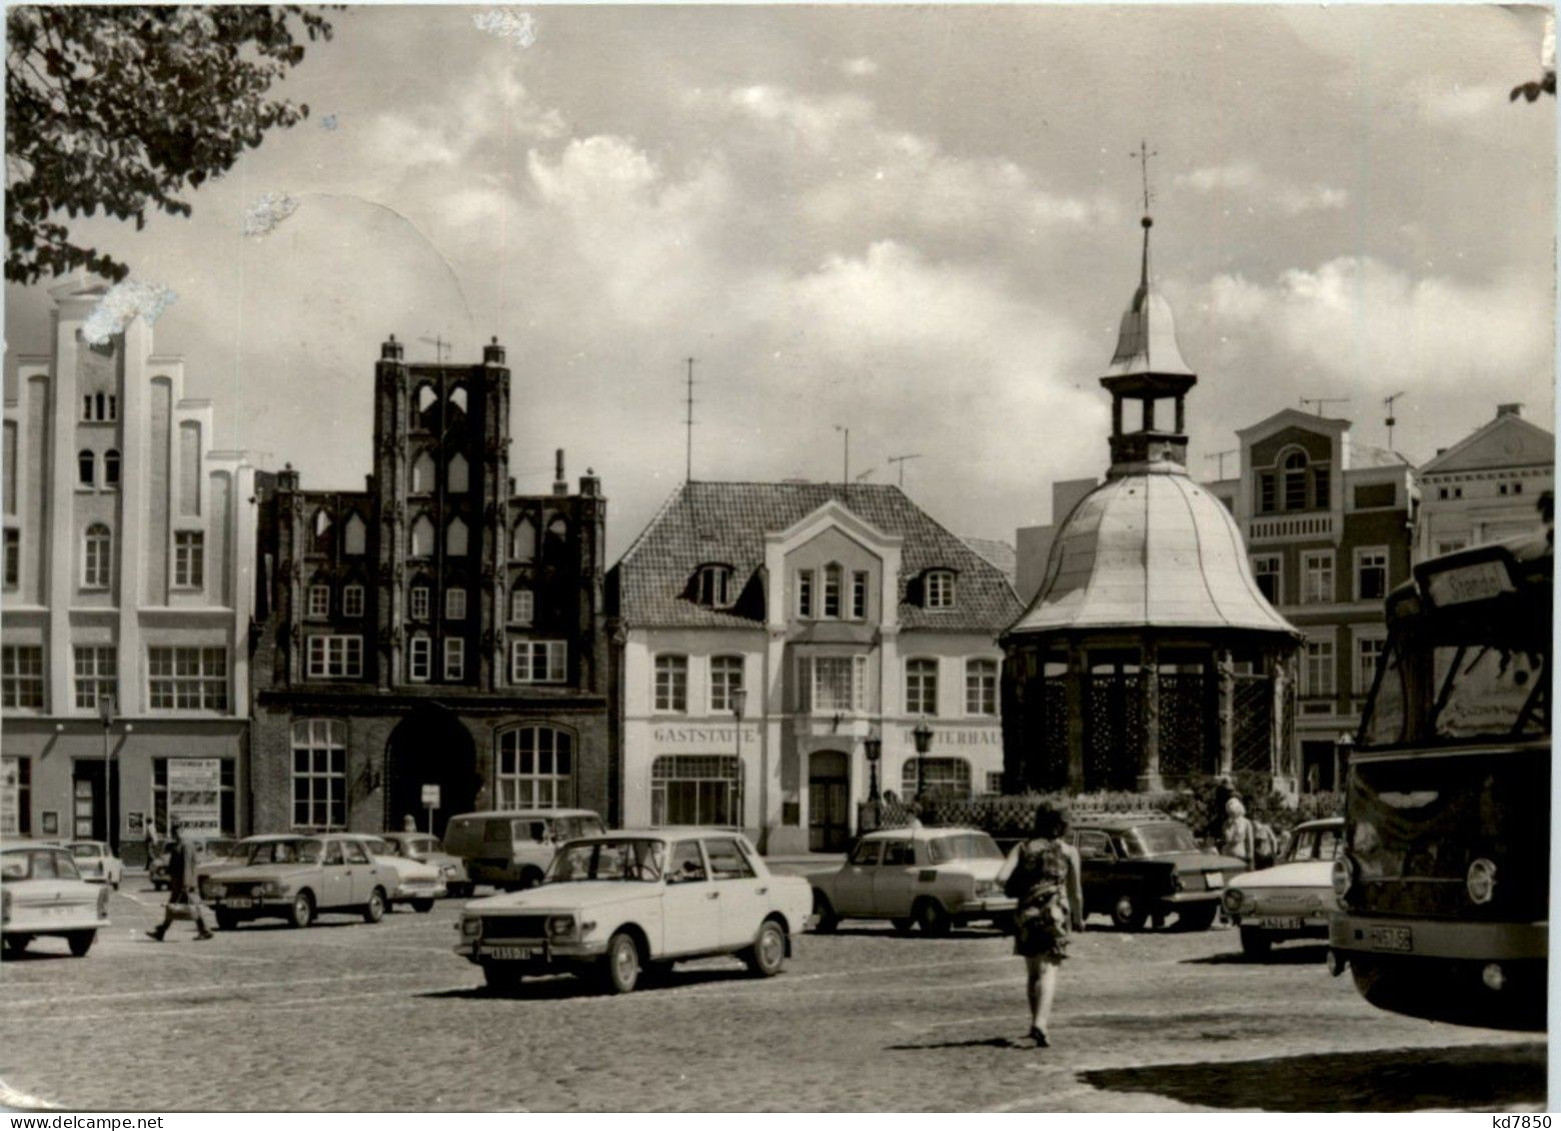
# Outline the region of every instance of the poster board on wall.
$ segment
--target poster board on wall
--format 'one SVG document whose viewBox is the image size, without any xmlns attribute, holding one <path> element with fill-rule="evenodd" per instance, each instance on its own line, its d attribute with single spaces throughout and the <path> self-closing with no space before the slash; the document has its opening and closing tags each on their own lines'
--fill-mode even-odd
<svg viewBox="0 0 1561 1131">
<path fill-rule="evenodd" d="M 221 759 L 170 758 L 167 763 L 168 812 L 170 824 L 176 819 L 192 836 L 218 836 L 221 831 Z"/>
</svg>

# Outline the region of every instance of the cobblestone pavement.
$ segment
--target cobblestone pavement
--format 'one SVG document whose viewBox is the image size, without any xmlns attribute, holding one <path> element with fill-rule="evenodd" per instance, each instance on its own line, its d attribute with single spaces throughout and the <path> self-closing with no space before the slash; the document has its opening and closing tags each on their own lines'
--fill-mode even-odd
<svg viewBox="0 0 1561 1131">
<path fill-rule="evenodd" d="M 733 960 L 713 960 L 680 967 L 667 984 L 611 999 L 568 977 L 529 982 L 519 998 L 490 996 L 477 969 L 451 952 L 458 903 L 446 900 L 430 915 L 398 910 L 376 926 L 336 915 L 305 931 L 258 923 L 196 944 L 191 924 L 176 924 L 162 945 L 141 935 L 159 919 L 162 899 L 136 878 L 112 899 L 113 926 L 84 960 L 69 959 L 62 941 L 44 940 L 0 969 L 0 1077 L 13 1088 L 62 1107 L 125 1110 L 1183 1110 L 1542 1109 L 1545 1096 L 1543 1039 L 1408 1020 L 1374 1010 L 1322 968 L 1322 948 L 1291 944 L 1263 963 L 1242 959 L 1234 930 L 1118 934 L 1099 918 L 1075 941 L 1063 974 L 1050 1050 L 1017 1039 L 1025 1032 L 1023 970 L 1006 939 L 986 931 L 956 932 L 947 938 L 901 937 L 871 924 L 801 939 L 785 972 L 773 980 L 754 980 Z"/>
</svg>

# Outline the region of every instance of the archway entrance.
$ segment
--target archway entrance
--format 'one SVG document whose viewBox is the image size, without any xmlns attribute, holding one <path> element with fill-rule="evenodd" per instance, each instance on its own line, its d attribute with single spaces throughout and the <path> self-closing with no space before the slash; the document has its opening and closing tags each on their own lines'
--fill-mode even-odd
<svg viewBox="0 0 1561 1131">
<path fill-rule="evenodd" d="M 820 751 L 810 755 L 808 784 L 809 850 L 816 852 L 839 852 L 845 849 L 849 841 L 849 787 L 848 764 L 845 754 L 835 751 Z"/>
<path fill-rule="evenodd" d="M 386 829 L 401 830 L 405 815 L 413 815 L 420 830 L 427 829 L 428 813 L 422 801 L 424 785 L 438 785 L 441 805 L 433 812 L 433 833 L 440 837 L 450 816 L 471 810 L 482 782 L 477 772 L 475 743 L 467 729 L 451 711 L 437 705 L 418 706 L 394 728 L 387 743 L 385 766 Z"/>
</svg>

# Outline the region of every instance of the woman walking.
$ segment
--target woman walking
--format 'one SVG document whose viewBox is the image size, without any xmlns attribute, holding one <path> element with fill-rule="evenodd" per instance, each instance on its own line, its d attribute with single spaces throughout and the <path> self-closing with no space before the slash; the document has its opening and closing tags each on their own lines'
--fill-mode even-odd
<svg viewBox="0 0 1561 1131">
<path fill-rule="evenodd" d="M 1050 803 L 1042 803 L 1035 815 L 1031 839 L 1015 848 L 1004 868 L 1004 892 L 1017 900 L 1015 952 L 1025 958 L 1027 969 L 1027 988 L 1032 1024 L 1029 1034 L 1040 1048 L 1049 1046 L 1048 1030 L 1060 963 L 1065 959 L 1069 930 L 1084 931 L 1080 862 L 1075 848 L 1064 840 L 1069 826 L 1068 812 Z"/>
<path fill-rule="evenodd" d="M 1255 854 L 1255 833 L 1253 824 L 1246 814 L 1245 807 L 1239 799 L 1233 798 L 1226 803 L 1226 818 L 1221 835 L 1221 850 L 1225 855 L 1239 858 L 1250 868 L 1254 866 Z"/>
</svg>

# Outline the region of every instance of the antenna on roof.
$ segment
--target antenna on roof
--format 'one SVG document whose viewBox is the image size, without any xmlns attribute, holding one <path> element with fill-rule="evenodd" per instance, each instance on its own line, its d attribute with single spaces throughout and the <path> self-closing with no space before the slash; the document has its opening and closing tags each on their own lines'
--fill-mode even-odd
<svg viewBox="0 0 1561 1131">
<path fill-rule="evenodd" d="M 442 334 L 431 337 L 423 336 L 419 338 L 422 343 L 436 345 L 436 361 L 441 364 L 445 362 L 448 352 L 453 348 L 453 343 L 442 338 Z"/>
<path fill-rule="evenodd" d="M 903 489 L 904 479 L 905 463 L 911 459 L 921 458 L 920 453 L 912 453 L 888 457 L 887 462 L 899 465 L 899 472 L 898 485 Z"/>
<path fill-rule="evenodd" d="M 1303 410 L 1308 405 L 1318 406 L 1312 411 L 1317 415 L 1322 415 L 1323 410 L 1327 404 L 1332 403 L 1349 404 L 1349 398 L 1333 397 L 1312 398 L 1300 397 L 1299 402 Z"/>
<path fill-rule="evenodd" d="M 1396 424 L 1396 419 L 1394 415 L 1394 402 L 1407 394 L 1405 390 L 1384 398 L 1383 404 L 1386 406 L 1387 414 L 1385 422 L 1387 430 L 1387 447 L 1390 453 L 1393 449 L 1392 432 Z"/>
<path fill-rule="evenodd" d="M 692 431 L 694 423 L 693 413 L 694 401 L 693 391 L 694 383 L 693 369 L 695 359 L 691 357 L 686 359 L 687 367 L 686 409 L 686 462 L 685 483 L 692 482 Z"/>
<path fill-rule="evenodd" d="M 1236 449 L 1229 449 L 1204 455 L 1206 460 L 1218 460 L 1218 479 L 1225 479 L 1223 461 L 1226 456 L 1239 454 L 1240 448 Z"/>
</svg>

